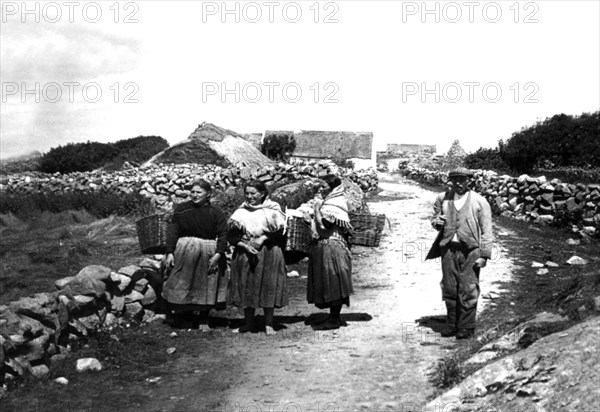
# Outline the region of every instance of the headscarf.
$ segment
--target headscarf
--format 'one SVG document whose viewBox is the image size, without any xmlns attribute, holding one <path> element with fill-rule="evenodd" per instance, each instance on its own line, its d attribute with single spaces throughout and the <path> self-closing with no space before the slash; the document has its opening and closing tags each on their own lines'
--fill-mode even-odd
<svg viewBox="0 0 600 412">
<path fill-rule="evenodd" d="M 251 205 L 245 202 L 235 211 L 229 220 L 229 226 L 240 229 L 251 238 L 255 238 L 268 233 L 272 233 L 284 229 L 285 223 L 285 216 L 279 204 L 269 199 L 265 199 L 264 203 L 257 205 Z"/>
</svg>

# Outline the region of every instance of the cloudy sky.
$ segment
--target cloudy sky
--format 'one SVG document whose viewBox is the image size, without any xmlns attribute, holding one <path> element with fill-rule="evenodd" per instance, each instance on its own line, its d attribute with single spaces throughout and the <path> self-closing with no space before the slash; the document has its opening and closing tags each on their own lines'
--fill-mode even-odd
<svg viewBox="0 0 600 412">
<path fill-rule="evenodd" d="M 44 152 L 60 144 L 90 141 L 108 142 L 144 135 L 160 135 L 173 144 L 186 138 L 203 120 L 241 133 L 262 132 L 268 129 L 373 131 L 377 150 L 384 149 L 386 143 L 435 143 L 441 153 L 457 138 L 467 151 L 493 146 L 520 129 L 558 113 L 578 115 L 600 109 L 600 1 L 426 1 L 260 1 L 252 2 L 224 1 L 121 1 L 93 2 L 41 2 L 1 1 L 1 67 L 0 154 L 2 159 L 36 150 Z"/>
</svg>

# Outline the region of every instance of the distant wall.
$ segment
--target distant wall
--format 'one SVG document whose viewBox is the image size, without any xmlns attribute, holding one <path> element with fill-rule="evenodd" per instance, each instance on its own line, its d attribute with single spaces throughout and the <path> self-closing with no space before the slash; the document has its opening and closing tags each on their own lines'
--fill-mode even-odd
<svg viewBox="0 0 600 412">
<path fill-rule="evenodd" d="M 567 219 L 571 222 L 581 226 L 580 231 L 583 235 L 597 235 L 600 230 L 600 184 L 564 183 L 557 179 L 547 181 L 545 177 L 531 177 L 527 175 L 516 177 L 505 175 L 498 175 L 493 171 L 475 170 L 469 185 L 473 190 L 483 195 L 487 199 L 495 213 L 511 216 L 518 219 L 532 221 L 538 223 L 552 224 L 559 219 Z M 447 181 L 447 173 L 420 168 L 409 164 L 402 172 L 406 177 L 417 181 L 435 185 L 445 185 Z"/>
<path fill-rule="evenodd" d="M 392 143 L 387 145 L 387 151 L 395 153 L 401 152 L 422 153 L 429 153 L 433 154 L 436 153 L 436 145 L 407 144 L 396 144 Z"/>
</svg>

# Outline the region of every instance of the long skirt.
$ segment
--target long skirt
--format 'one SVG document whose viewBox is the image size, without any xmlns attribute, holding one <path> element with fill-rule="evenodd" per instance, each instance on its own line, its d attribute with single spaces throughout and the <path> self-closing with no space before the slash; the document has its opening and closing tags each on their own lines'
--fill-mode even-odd
<svg viewBox="0 0 600 412">
<path fill-rule="evenodd" d="M 327 308 L 333 306 L 349 305 L 349 297 L 353 292 L 352 277 L 352 269 L 351 254 L 344 240 L 335 238 L 331 238 L 320 240 L 310 248 L 309 253 L 308 279 L 307 286 L 307 299 L 308 303 L 314 303 L 317 308 Z"/>
<path fill-rule="evenodd" d="M 185 311 L 194 310 L 225 309 L 227 297 L 228 279 L 227 263 L 224 256 L 219 260 L 218 271 L 209 274 L 208 267 L 209 259 L 213 256 L 216 250 L 216 241 L 191 237 L 183 237 L 178 240 L 174 256 L 174 266 L 163 286 L 162 296 L 174 311 Z"/>
<path fill-rule="evenodd" d="M 236 248 L 232 257 L 231 270 L 231 284 L 230 297 L 232 305 L 245 308 L 279 308 L 288 305 L 287 284 L 287 275 L 283 252 L 279 245 L 271 244 L 265 244 L 256 256 Z"/>
</svg>

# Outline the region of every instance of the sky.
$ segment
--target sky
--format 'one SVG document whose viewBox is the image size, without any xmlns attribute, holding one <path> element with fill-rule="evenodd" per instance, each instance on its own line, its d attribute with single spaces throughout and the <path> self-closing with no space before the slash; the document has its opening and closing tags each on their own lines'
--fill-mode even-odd
<svg viewBox="0 0 600 412">
<path fill-rule="evenodd" d="M 111 142 L 143 135 L 159 135 L 173 144 L 185 139 L 204 121 L 241 133 L 259 133 L 269 130 L 328 130 L 373 132 L 375 150 L 385 150 L 387 143 L 436 144 L 439 153 L 444 153 L 457 138 L 467 152 L 496 145 L 521 129 L 559 113 L 575 115 L 600 110 L 600 1 L 314 1 L 113 1 L 0 2 L 0 158 L 4 159 L 37 150 L 43 153 L 59 145 L 90 141 Z"/>
</svg>

